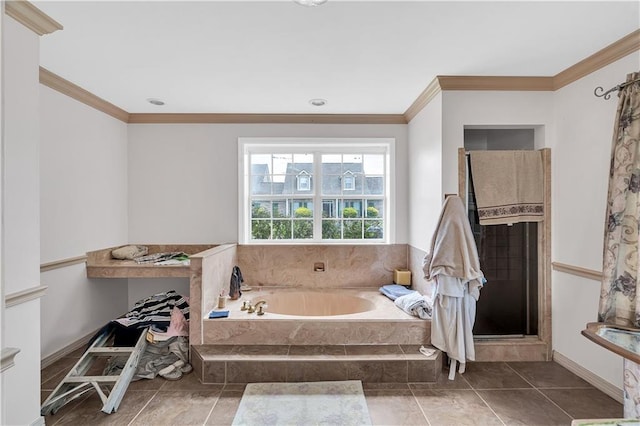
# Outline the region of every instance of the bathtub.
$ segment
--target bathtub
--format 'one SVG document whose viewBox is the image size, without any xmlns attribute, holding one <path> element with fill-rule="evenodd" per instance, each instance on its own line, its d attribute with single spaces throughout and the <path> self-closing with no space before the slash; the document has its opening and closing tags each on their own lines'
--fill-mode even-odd
<svg viewBox="0 0 640 426">
<path fill-rule="evenodd" d="M 375 288 L 355 289 L 313 289 L 309 290 L 297 288 L 255 287 L 253 291 L 244 292 L 240 299 L 227 302 L 229 318 L 215 319 L 202 318 L 202 340 L 204 344 L 226 344 L 249 345 L 253 344 L 290 345 L 421 344 L 430 340 L 430 322 L 408 315 Z M 254 304 L 262 300 L 267 302 L 266 313 L 261 316 L 240 309 L 245 300 Z"/>
<path fill-rule="evenodd" d="M 283 315 L 302 316 L 330 316 L 354 314 L 375 310 L 377 305 L 372 301 L 359 295 L 344 294 L 333 290 L 330 292 L 308 291 L 287 291 L 281 292 L 275 291 L 270 294 L 252 297 L 250 302 L 254 305 L 261 301 L 266 301 L 266 312 Z"/>
</svg>

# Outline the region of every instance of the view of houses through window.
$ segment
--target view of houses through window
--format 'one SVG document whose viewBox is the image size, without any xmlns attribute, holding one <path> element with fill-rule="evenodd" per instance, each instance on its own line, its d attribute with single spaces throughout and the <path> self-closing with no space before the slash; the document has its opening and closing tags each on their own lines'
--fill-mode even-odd
<svg viewBox="0 0 640 426">
<path fill-rule="evenodd" d="M 264 148 L 259 151 L 247 153 L 248 190 L 250 214 L 248 216 L 249 240 L 356 240 L 383 241 L 385 237 L 386 219 L 385 208 L 387 197 L 386 179 L 387 169 L 387 149 L 346 152 L 342 150 L 333 152 L 315 147 L 308 152 L 282 151 L 282 147 L 265 153 Z"/>
</svg>

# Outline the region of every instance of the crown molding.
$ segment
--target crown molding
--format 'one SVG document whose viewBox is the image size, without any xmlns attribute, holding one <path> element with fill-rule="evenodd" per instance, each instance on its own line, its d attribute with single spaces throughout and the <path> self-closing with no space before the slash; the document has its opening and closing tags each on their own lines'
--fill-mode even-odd
<svg viewBox="0 0 640 426">
<path fill-rule="evenodd" d="M 112 104 L 97 96 L 40 66 L 39 73 L 39 79 L 40 83 L 74 99 L 126 123 L 128 122 L 129 116 L 128 112 Z"/>
<path fill-rule="evenodd" d="M 416 99 L 409 108 L 405 111 L 404 116 L 407 123 L 411 121 L 435 96 L 441 92 L 441 88 L 438 77 L 435 77 L 424 90 Z"/>
<path fill-rule="evenodd" d="M 398 114 L 249 114 L 199 113 L 130 113 L 128 123 L 135 124 L 165 124 L 230 123 L 255 124 L 265 123 L 272 124 L 280 123 L 285 124 L 407 124 L 405 116 Z"/>
<path fill-rule="evenodd" d="M 62 30 L 63 26 L 29 2 L 24 0 L 10 0 L 5 2 L 5 14 L 11 17 L 33 31 L 40 36 L 47 34 L 50 34 L 58 30 Z"/>
<path fill-rule="evenodd" d="M 553 81 L 554 90 L 557 90 L 624 57 L 633 52 L 640 50 L 640 29 L 639 29 L 620 39 L 554 76 Z"/>
<path fill-rule="evenodd" d="M 552 77 L 514 76 L 436 76 L 403 114 L 253 114 L 231 113 L 130 113 L 96 96 L 91 93 L 45 69 L 40 66 L 40 83 L 73 98 L 126 123 L 139 124 L 205 124 L 210 123 L 267 124 L 405 124 L 409 122 L 442 91 L 484 90 L 489 91 L 555 91 L 581 78 L 602 68 L 631 53 L 640 50 L 640 30 L 637 30 L 604 48 L 583 60 Z M 61 25 L 49 18 L 28 2 L 12 0 L 6 2 L 6 14 L 13 16 L 8 10 L 36 10 L 42 15 L 57 25 L 56 29 L 62 29 Z"/>
<path fill-rule="evenodd" d="M 640 49 L 640 30 L 635 31 L 552 77 L 508 77 L 486 76 L 437 76 L 407 110 L 404 115 L 409 123 L 417 114 L 422 109 L 428 104 L 439 91 L 452 90 L 534 91 L 555 91 L 624 57 Z M 429 95 L 429 91 L 433 89 L 436 79 L 438 84 L 438 90 Z"/>
<path fill-rule="evenodd" d="M 407 122 L 411 121 L 436 95 L 442 91 L 451 91 L 458 90 L 462 91 L 479 90 L 504 91 L 553 91 L 553 77 L 525 77 L 503 76 L 436 76 L 422 93 L 418 97 L 409 108 L 405 111 L 404 116 Z"/>
<path fill-rule="evenodd" d="M 553 77 L 535 77 L 503 76 L 437 76 L 441 90 L 468 90 L 513 91 L 553 91 Z"/>
</svg>

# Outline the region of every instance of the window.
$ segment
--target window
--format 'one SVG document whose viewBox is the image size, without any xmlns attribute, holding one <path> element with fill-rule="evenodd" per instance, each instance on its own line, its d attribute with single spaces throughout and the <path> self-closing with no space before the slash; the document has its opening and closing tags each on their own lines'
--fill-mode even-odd
<svg viewBox="0 0 640 426">
<path fill-rule="evenodd" d="M 387 243 L 392 241 L 391 228 L 392 195 L 390 191 L 393 174 L 391 168 L 394 144 L 392 139 L 297 139 L 241 138 L 239 142 L 240 166 L 240 243 L 353 242 Z"/>
<path fill-rule="evenodd" d="M 355 190 L 355 178 L 354 174 L 350 171 L 348 171 L 344 174 L 343 179 L 343 190 L 347 191 L 351 191 Z"/>
<path fill-rule="evenodd" d="M 304 170 L 300 172 L 300 173 L 297 177 L 297 190 L 300 191 L 310 191 L 311 187 L 311 183 L 310 175 Z"/>
</svg>

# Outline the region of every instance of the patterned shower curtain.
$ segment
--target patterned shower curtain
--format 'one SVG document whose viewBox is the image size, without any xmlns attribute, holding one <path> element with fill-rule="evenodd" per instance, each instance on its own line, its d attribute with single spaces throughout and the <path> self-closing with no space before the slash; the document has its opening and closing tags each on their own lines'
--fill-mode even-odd
<svg viewBox="0 0 640 426">
<path fill-rule="evenodd" d="M 618 93 L 619 99 L 613 136 L 606 218 L 603 264 L 603 275 L 598 316 L 598 321 L 636 327 L 640 327 L 640 298 L 635 297 L 640 287 L 640 278 L 638 274 L 640 237 L 639 232 L 640 210 L 640 83 L 636 82 L 623 87 Z M 638 79 L 640 72 L 627 75 L 627 82 Z"/>
</svg>

